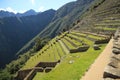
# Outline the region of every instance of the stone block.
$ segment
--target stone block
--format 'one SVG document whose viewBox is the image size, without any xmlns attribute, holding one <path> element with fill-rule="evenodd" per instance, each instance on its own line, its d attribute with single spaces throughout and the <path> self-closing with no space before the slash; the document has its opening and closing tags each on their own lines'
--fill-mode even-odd
<svg viewBox="0 0 120 80">
<path fill-rule="evenodd" d="M 105 69 L 103 77 L 106 78 L 107 78 L 120 79 L 120 69 L 116 68 L 114 68 L 111 66 L 107 66 Z"/>
<path fill-rule="evenodd" d="M 120 49 L 114 48 L 113 48 L 112 52 L 116 54 L 120 54 Z"/>
</svg>

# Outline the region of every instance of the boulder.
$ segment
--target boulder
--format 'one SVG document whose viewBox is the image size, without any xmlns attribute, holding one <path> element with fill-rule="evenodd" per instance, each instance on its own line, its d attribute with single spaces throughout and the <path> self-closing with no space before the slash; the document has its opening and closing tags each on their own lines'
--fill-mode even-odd
<svg viewBox="0 0 120 80">
<path fill-rule="evenodd" d="M 116 54 L 120 54 L 120 49 L 114 48 L 113 48 L 112 52 Z"/>
<path fill-rule="evenodd" d="M 99 45 L 95 45 L 93 46 L 94 50 L 100 50 L 100 46 Z"/>
<path fill-rule="evenodd" d="M 117 54 L 117 55 L 113 53 L 112 54 L 111 58 L 114 58 L 120 61 L 120 54 Z"/>
<path fill-rule="evenodd" d="M 74 60 L 70 60 L 69 63 L 69 64 L 73 64 L 74 62 Z"/>
<path fill-rule="evenodd" d="M 119 65 L 120 61 L 117 59 L 113 57 L 110 59 L 110 63 L 107 65 L 114 67 L 115 68 L 119 68 L 120 66 Z"/>
<path fill-rule="evenodd" d="M 118 45 L 113 45 L 113 48 L 116 48 L 120 50 L 120 44 L 116 44 Z"/>
<path fill-rule="evenodd" d="M 114 68 L 108 65 L 105 69 L 103 77 L 106 78 L 107 78 L 120 79 L 120 69 L 116 68 Z"/>
</svg>

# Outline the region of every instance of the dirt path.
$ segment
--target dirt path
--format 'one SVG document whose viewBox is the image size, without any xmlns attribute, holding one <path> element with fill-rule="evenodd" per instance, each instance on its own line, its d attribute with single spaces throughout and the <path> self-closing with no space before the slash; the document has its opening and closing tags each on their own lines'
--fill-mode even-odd
<svg viewBox="0 0 120 80">
<path fill-rule="evenodd" d="M 113 43 L 113 39 L 111 39 L 107 46 L 106 46 L 104 50 L 100 55 L 91 66 L 89 70 L 87 70 L 89 71 L 85 73 L 85 77 L 84 75 L 80 80 L 102 80 L 102 78 L 104 70 L 110 59 L 110 57 L 112 50 Z"/>
</svg>

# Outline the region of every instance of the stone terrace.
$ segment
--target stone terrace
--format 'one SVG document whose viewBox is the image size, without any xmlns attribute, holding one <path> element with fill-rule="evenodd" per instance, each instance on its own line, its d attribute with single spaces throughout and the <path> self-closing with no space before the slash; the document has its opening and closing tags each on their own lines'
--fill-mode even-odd
<svg viewBox="0 0 120 80">
<path fill-rule="evenodd" d="M 103 77 L 104 79 L 102 80 L 120 80 L 120 27 L 116 32 L 114 36 L 113 47 L 112 51 L 112 55 L 110 59 L 110 62 L 105 69 Z"/>
</svg>

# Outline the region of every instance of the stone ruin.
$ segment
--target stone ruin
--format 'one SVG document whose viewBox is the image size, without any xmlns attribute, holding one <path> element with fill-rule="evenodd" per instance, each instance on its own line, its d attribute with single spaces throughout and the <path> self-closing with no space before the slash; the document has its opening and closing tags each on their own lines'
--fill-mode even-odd
<svg viewBox="0 0 120 80">
<path fill-rule="evenodd" d="M 34 68 L 30 69 L 22 70 L 18 71 L 18 73 L 16 77 L 15 76 L 14 80 L 32 80 L 38 71 L 39 72 L 43 72 L 47 73 L 51 71 L 57 64 L 58 63 L 60 63 L 60 60 L 59 60 L 55 62 L 39 62 Z"/>
<path fill-rule="evenodd" d="M 113 43 L 112 54 L 110 60 L 110 62 L 107 66 L 104 71 L 103 78 L 103 80 L 120 80 L 120 27 L 116 32 L 113 38 L 114 39 Z"/>
</svg>

